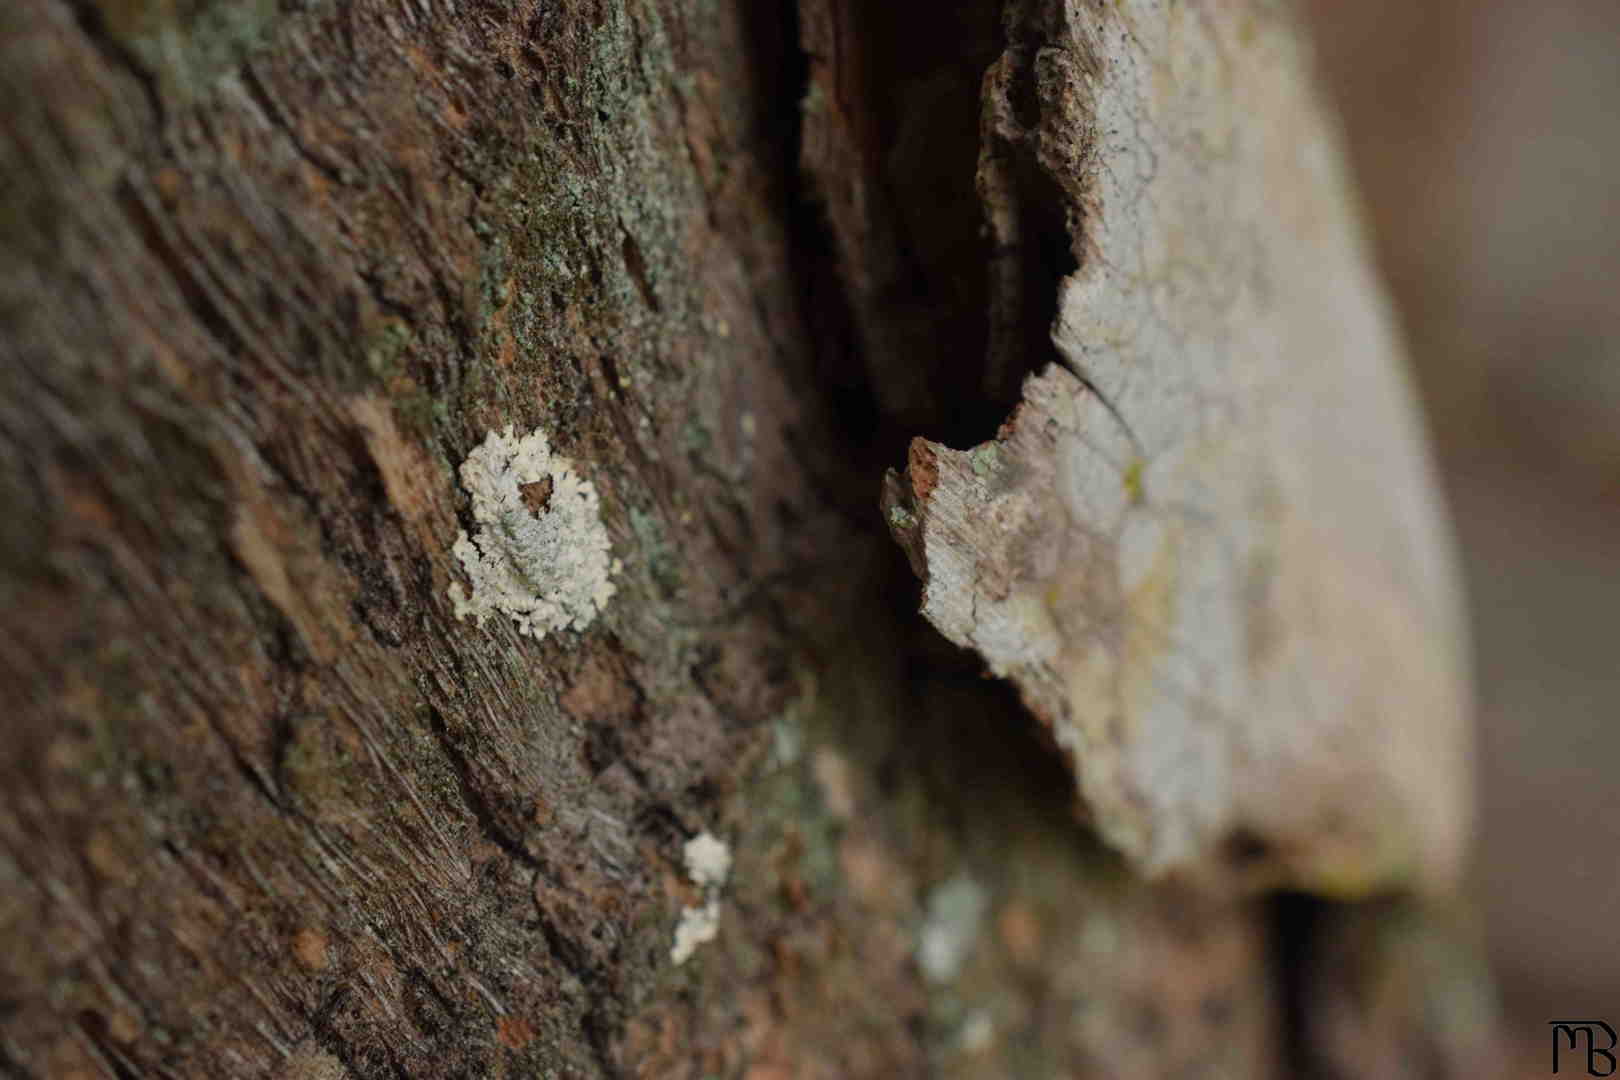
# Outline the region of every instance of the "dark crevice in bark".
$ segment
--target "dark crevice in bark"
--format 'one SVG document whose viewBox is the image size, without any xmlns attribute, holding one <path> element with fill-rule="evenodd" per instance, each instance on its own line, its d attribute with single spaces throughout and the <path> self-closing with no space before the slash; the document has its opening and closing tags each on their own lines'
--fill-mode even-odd
<svg viewBox="0 0 1620 1080">
<path fill-rule="evenodd" d="M 881 411 L 857 350 L 853 313 L 839 277 L 832 240 L 801 162 L 804 133 L 804 101 L 809 85 L 809 57 L 802 47 L 801 3 L 797 0 L 781 0 L 778 10 L 768 21 L 785 29 L 785 38 L 777 47 L 786 59 L 778 85 L 780 106 L 777 111 L 782 137 L 776 155 L 785 194 L 780 204 L 790 239 L 792 265 L 817 367 L 809 375 L 814 389 L 822 398 L 840 444 L 864 458 L 871 454 L 873 437 L 881 428 Z M 829 499 L 835 505 L 848 499 Z"/>
<path fill-rule="evenodd" d="M 991 336 L 985 386 L 988 393 L 1015 394 L 1022 377 L 1062 358 L 1049 339 L 1061 280 L 1076 270 L 1084 247 L 1086 177 L 1056 171 L 1049 156 L 1054 148 L 1090 138 L 1073 115 L 1067 115 L 1057 89 L 1043 85 L 1041 64 L 1058 65 L 1076 62 L 1054 37 L 1065 16 L 1044 0 L 1031 4 L 1010 0 L 1006 6 L 1005 47 L 984 78 L 978 184 L 993 245 L 990 274 Z"/>
<path fill-rule="evenodd" d="M 0 1076 L 7 1080 L 36 1080 L 35 1074 L 28 1071 L 7 1052 L 4 1047 L 0 1045 Z"/>
<path fill-rule="evenodd" d="M 1313 1077 L 1321 1074 L 1321 1063 L 1312 1049 L 1310 1022 L 1312 979 L 1312 957 L 1316 939 L 1324 923 L 1329 904 L 1319 898 L 1296 892 L 1280 892 L 1271 897 L 1269 903 L 1269 924 L 1272 943 L 1273 982 L 1279 999 L 1281 1027 L 1279 1056 L 1285 1074 L 1298 1077 Z"/>
<path fill-rule="evenodd" d="M 621 222 L 621 253 L 625 267 L 647 307 L 655 314 L 662 312 L 662 306 L 649 278 L 646 261 L 639 244 Z"/>
<path fill-rule="evenodd" d="M 799 180 L 807 214 L 798 216 L 808 299 L 818 321 L 824 374 L 838 395 L 833 403 L 852 440 L 887 465 L 901 460 L 906 443 L 918 434 L 965 446 L 989 437 L 1004 418 L 1013 399 L 985 393 L 986 348 L 991 339 L 989 255 L 976 183 L 980 82 L 997 49 L 996 12 L 991 4 L 948 9 L 915 1 L 871 6 L 803 0 L 797 5 L 807 84 L 799 120 L 802 157 Z"/>
<path fill-rule="evenodd" d="M 122 1054 L 108 1034 L 105 1018 L 93 1010 L 82 1010 L 76 1019 L 76 1023 L 86 1042 L 95 1049 L 103 1066 L 118 1080 L 139 1080 L 142 1072 Z"/>
<path fill-rule="evenodd" d="M 986 373 L 986 393 L 1004 401 L 1009 391 L 1015 395 L 1024 376 L 1037 371 L 1050 362 L 1063 362 L 1050 337 L 1060 283 L 1079 266 L 1071 251 L 1063 193 L 1043 167 L 1027 152 L 1016 153 L 1009 174 L 1020 219 L 1020 242 L 995 252 L 991 307 L 997 324 Z"/>
<path fill-rule="evenodd" d="M 900 460 L 907 440 L 920 435 L 960 447 L 990 439 L 1018 399 L 1023 377 L 1060 358 L 1049 338 L 1060 281 L 1077 268 L 1084 212 L 1077 178 L 1056 179 L 1044 157 L 1043 137 L 1077 138 L 1056 106 L 1042 102 L 1037 72 L 1049 13 L 1014 16 L 1004 29 L 993 4 L 946 11 L 920 2 L 860 6 L 800 0 L 808 86 L 801 112 L 802 185 L 814 209 L 813 221 L 800 223 L 810 275 L 807 288 L 824 352 L 836 358 L 821 369 L 846 397 L 834 406 L 863 425 L 856 442 L 876 445 L 890 465 Z M 830 319 L 829 292 L 840 300 L 836 319 Z M 859 408 L 846 400 L 858 384 Z"/>
<path fill-rule="evenodd" d="M 141 89 L 145 102 L 160 127 L 165 119 L 165 108 L 155 75 L 127 44 L 118 38 L 108 27 L 101 5 L 92 0 L 63 0 L 85 37 L 113 68 L 127 72 L 135 79 Z"/>
<path fill-rule="evenodd" d="M 431 728 L 444 755 L 450 763 L 455 774 L 461 799 L 478 824 L 485 836 L 509 857 L 526 868 L 539 871 L 540 863 L 536 856 L 529 852 L 520 839 L 511 835 L 502 825 L 480 789 L 473 774 L 471 763 L 449 731 L 443 715 L 437 707 L 429 705 L 428 710 Z"/>
<path fill-rule="evenodd" d="M 845 506 L 880 548 L 882 587 L 868 602 L 899 634 L 910 637 L 907 678 L 918 695 L 926 684 L 981 679 L 984 665 L 976 655 L 949 644 L 917 616 L 917 581 L 880 519 L 878 494 L 884 469 L 904 461 L 910 440 L 922 436 L 965 447 L 992 438 L 1018 399 L 1022 377 L 1059 358 L 1049 338 L 1060 280 L 1076 268 L 1067 226 L 1073 208 L 1037 159 L 1032 136 L 1016 151 L 1012 173 L 1022 241 L 1013 251 L 998 247 L 986 217 L 993 211 L 981 175 L 986 133 L 980 130 L 981 98 L 991 92 L 986 71 L 1008 45 L 997 4 L 945 9 L 917 0 L 879 6 L 800 0 L 786 4 L 799 42 L 793 112 L 782 110 L 795 142 L 785 214 L 791 230 L 801 298 L 818 358 L 818 390 L 832 417 L 851 477 L 821 489 L 828 503 Z M 1073 783 L 1008 684 L 994 683 L 984 722 L 940 735 L 949 746 L 995 741 L 990 760 L 1001 759 L 1010 729 L 1028 775 L 1041 777 L 1028 795 L 1072 817 Z M 968 752 L 951 767 L 960 769 L 941 793 L 973 783 L 979 754 Z M 864 213 L 837 194 L 857 187 L 865 187 Z M 1025 71 L 1027 105 L 1038 112 L 1032 71 Z"/>
</svg>

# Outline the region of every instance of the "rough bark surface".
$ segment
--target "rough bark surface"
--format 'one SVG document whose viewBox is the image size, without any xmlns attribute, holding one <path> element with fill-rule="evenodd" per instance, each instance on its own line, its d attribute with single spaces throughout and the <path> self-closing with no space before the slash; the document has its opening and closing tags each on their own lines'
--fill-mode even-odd
<svg viewBox="0 0 1620 1080">
<path fill-rule="evenodd" d="M 1005 691 L 911 616 L 916 600 L 875 508 L 877 478 L 911 434 L 987 436 L 980 344 L 1028 327 L 975 295 L 991 274 L 970 204 L 981 62 L 997 47 L 996 11 L 933 52 L 914 47 L 906 21 L 835 3 L 221 0 L 17 0 L 0 7 L 0 619 L 0 1073 L 29 1077 L 774 1076 L 968 1074 L 1168 1075 L 1195 1062 L 1249 1077 L 1283 1072 L 1300 1025 L 1284 1005 L 1271 907 L 1140 883 L 1075 824 L 1068 781 Z M 492 428 L 542 429 L 597 490 L 621 570 L 608 611 L 585 631 L 521 638 L 508 621 L 456 622 L 447 590 L 464 579 L 449 549 L 472 512 L 455 470 Z M 681 848 L 706 829 L 735 851 L 717 940 L 677 967 L 669 949 L 681 907 L 699 902 Z M 833 192 L 938 174 L 953 203 L 915 186 L 841 208 Z M 816 126 L 817 88 L 834 88 L 843 133 Z"/>
</svg>

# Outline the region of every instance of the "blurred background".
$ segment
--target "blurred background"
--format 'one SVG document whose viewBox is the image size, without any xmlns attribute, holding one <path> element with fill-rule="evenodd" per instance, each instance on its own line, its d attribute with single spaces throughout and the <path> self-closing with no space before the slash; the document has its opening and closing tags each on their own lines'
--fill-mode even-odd
<svg viewBox="0 0 1620 1080">
<path fill-rule="evenodd" d="M 1330 92 L 1338 98 L 1380 260 L 1402 313 L 1458 532 L 1471 600 L 1481 729 L 1481 823 L 1476 870 L 1501 990 L 1527 1075 L 1546 1075 L 1548 1019 L 1600 1017 L 1620 1027 L 1620 2 L 1609 0 L 1309 0 Z"/>
</svg>

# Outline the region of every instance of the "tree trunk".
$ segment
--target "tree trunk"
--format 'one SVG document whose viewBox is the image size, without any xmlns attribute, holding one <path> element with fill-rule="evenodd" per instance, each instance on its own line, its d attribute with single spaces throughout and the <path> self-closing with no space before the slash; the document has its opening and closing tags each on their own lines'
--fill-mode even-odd
<svg viewBox="0 0 1620 1080">
<path fill-rule="evenodd" d="M 662 0 L 280 0 L 13 0 L 0 9 L 0 499 L 0 683 L 10 701 L 0 735 L 0 1074 L 33 1077 L 1170 1075 L 1196 1064 L 1232 1075 L 1281 1075 L 1313 1065 L 1388 1070 L 1473 1069 L 1492 1021 L 1471 938 L 1449 924 L 1458 900 L 1339 905 L 1145 880 L 1076 819 L 1073 781 L 1010 690 L 920 620 L 916 584 L 878 509 L 880 478 L 917 434 L 962 446 L 991 437 L 1027 373 L 1045 365 L 1058 278 L 1073 268 L 1061 192 L 1041 169 L 1011 155 L 984 230 L 980 80 L 998 56 L 1045 47 L 999 6 Z M 505 611 L 459 620 L 452 590 L 475 592 L 457 537 L 495 545 L 465 462 L 489 433 L 540 431 L 596 494 L 615 565 L 583 615 L 525 636 Z M 730 874 L 707 877 L 689 844 L 708 833 L 728 846 Z M 718 936 L 672 955 L 677 930 L 712 915 Z M 570 494 L 547 479 L 521 491 L 537 514 Z M 1192 4 L 1214 22 L 1252 17 L 1244 3 Z"/>
</svg>

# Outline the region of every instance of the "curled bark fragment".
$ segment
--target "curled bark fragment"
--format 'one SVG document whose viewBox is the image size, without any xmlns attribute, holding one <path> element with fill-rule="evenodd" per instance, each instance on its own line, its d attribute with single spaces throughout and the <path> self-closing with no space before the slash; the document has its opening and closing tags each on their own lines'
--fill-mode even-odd
<svg viewBox="0 0 1620 1080">
<path fill-rule="evenodd" d="M 1080 790 L 1102 833 L 1150 874 L 1179 873 L 1224 887 L 1287 884 L 1347 896 L 1398 883 L 1445 889 L 1455 878 L 1467 839 L 1470 754 L 1461 624 L 1445 530 L 1392 322 L 1362 247 L 1333 131 L 1309 93 L 1308 60 L 1287 17 L 1259 3 L 1231 19 L 1141 1 L 1098 15 L 1079 4 L 1037 3 L 1022 25 L 1045 40 L 1017 42 L 1040 115 L 1018 121 L 1064 199 L 1079 270 L 1064 280 L 1052 336 L 1071 370 L 1054 365 L 1025 383 L 1023 402 L 995 440 L 966 451 L 914 442 L 905 479 L 889 479 L 886 516 L 926 584 L 922 611 L 949 639 L 979 651 L 995 673 L 1011 678 L 1072 760 Z M 992 222 L 1008 209 L 994 203 L 995 154 L 980 160 Z M 985 82 L 992 105 L 1006 97 L 1010 54 Z"/>
</svg>

